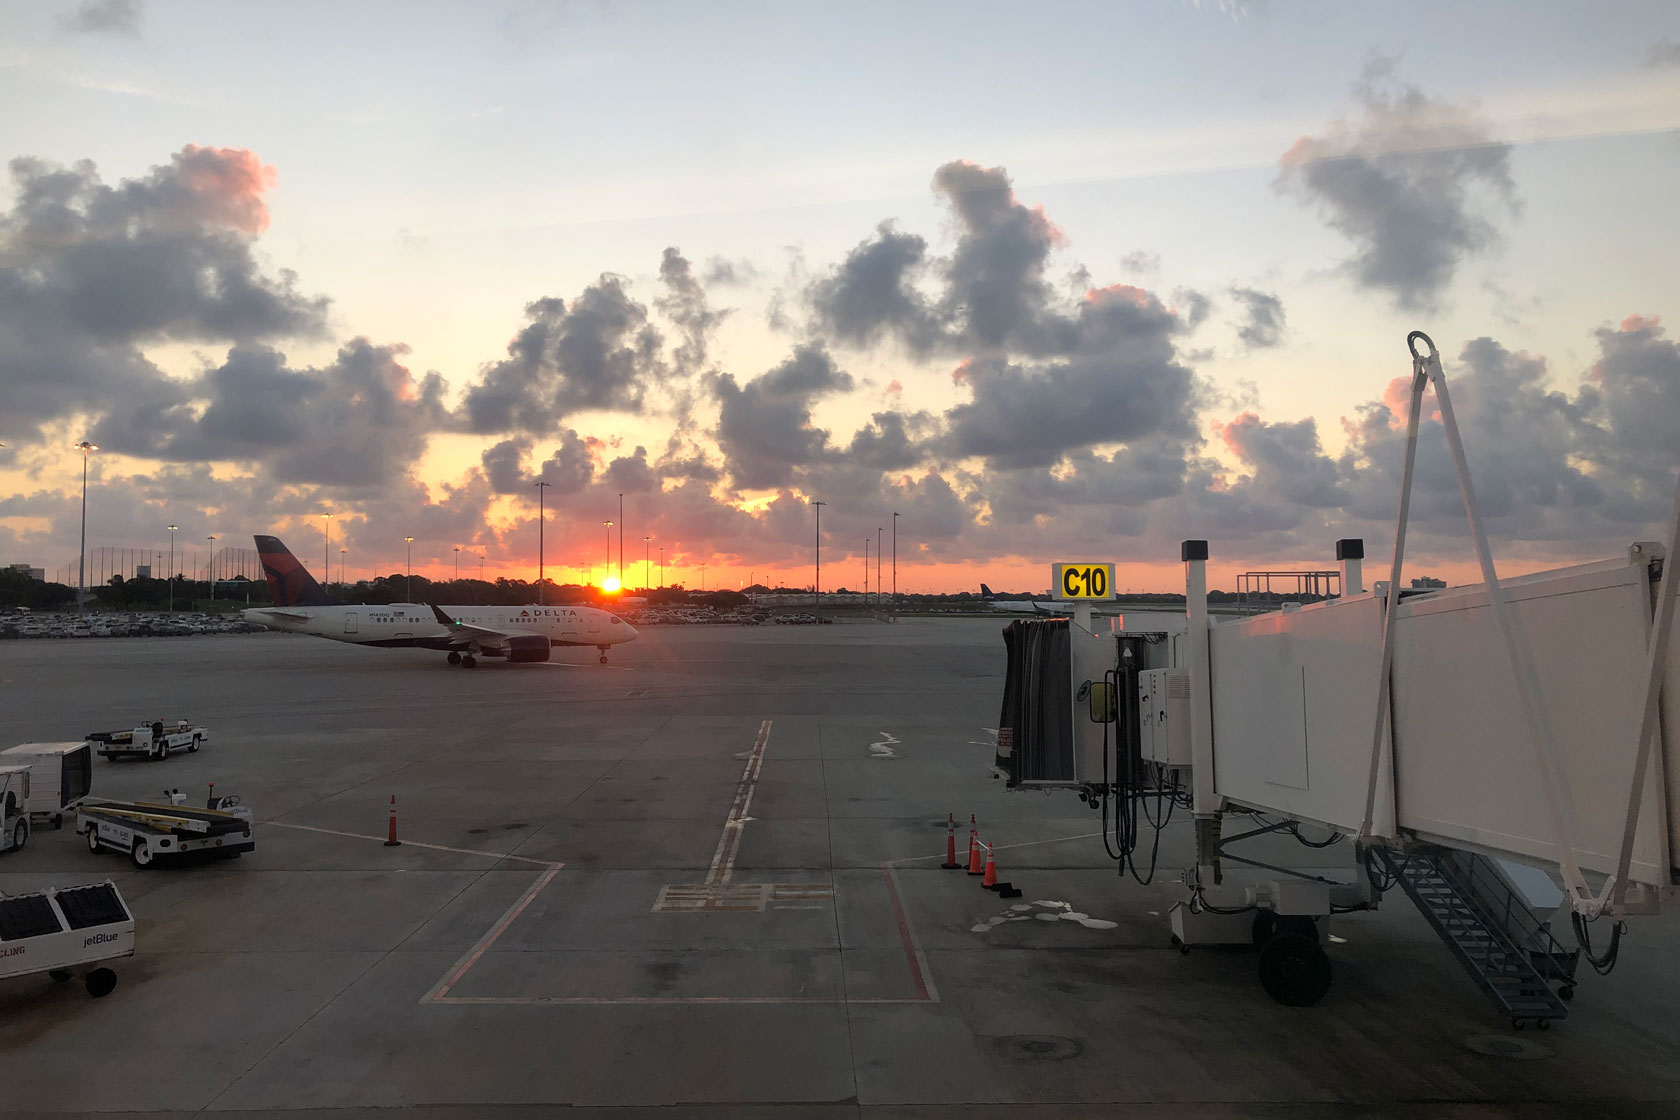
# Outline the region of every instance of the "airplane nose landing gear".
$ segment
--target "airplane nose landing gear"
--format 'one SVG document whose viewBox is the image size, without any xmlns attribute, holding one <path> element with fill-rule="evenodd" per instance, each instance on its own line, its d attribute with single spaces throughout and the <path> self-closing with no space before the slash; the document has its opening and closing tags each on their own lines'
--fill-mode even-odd
<svg viewBox="0 0 1680 1120">
<path fill-rule="evenodd" d="M 607 651 L 609 647 L 604 645 L 598 647 L 600 654 L 599 661 L 602 665 L 608 663 Z"/>
</svg>

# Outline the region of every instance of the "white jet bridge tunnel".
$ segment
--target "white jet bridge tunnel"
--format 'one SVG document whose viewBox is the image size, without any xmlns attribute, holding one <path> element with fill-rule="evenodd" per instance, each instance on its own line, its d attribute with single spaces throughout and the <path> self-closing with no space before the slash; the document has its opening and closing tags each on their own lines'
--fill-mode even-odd
<svg viewBox="0 0 1680 1120">
<path fill-rule="evenodd" d="M 1614 964 L 1623 919 L 1657 912 L 1680 880 L 1680 633 L 1673 624 L 1677 586 L 1667 559 L 1680 549 L 1680 493 L 1663 543 L 1637 542 L 1610 560 L 1501 580 L 1494 569 L 1437 354 L 1426 336 L 1413 334 L 1413 399 L 1394 560 L 1388 580 L 1365 589 L 1361 540 L 1337 541 L 1341 596 L 1241 618 L 1214 620 L 1207 609 L 1207 541 L 1185 541 L 1186 612 L 1121 615 L 1107 634 L 1091 634 L 1089 618 L 1016 621 L 1004 632 L 1009 661 L 996 762 L 1014 787 L 1071 787 L 1102 807 L 1124 868 L 1137 865 L 1139 833 L 1161 825 L 1160 807 L 1177 804 L 1194 815 L 1198 856 L 1171 917 L 1175 945 L 1255 942 L 1267 991 L 1285 1003 L 1313 1004 L 1329 989 L 1330 964 L 1320 943 L 1331 913 L 1375 906 L 1386 889 L 1404 889 L 1487 996 L 1518 1025 L 1564 1017 L 1580 958 L 1604 972 Z M 1455 462 L 1484 582 L 1467 587 L 1400 589 L 1421 396 L 1432 385 Z M 1301 828 L 1346 837 L 1358 846 L 1356 883 L 1240 858 L 1237 840 L 1283 830 L 1318 848 Z M 1566 916 L 1574 931 L 1567 946 L 1552 925 Z"/>
</svg>

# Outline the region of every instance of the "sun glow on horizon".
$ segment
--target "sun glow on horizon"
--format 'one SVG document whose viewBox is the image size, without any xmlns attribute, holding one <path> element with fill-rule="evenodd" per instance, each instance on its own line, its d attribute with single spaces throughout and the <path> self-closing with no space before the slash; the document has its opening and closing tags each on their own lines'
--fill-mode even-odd
<svg viewBox="0 0 1680 1120">
<path fill-rule="evenodd" d="M 603 589 L 608 592 L 618 592 L 621 587 L 619 579 L 613 576 L 608 576 L 603 583 Z"/>
</svg>

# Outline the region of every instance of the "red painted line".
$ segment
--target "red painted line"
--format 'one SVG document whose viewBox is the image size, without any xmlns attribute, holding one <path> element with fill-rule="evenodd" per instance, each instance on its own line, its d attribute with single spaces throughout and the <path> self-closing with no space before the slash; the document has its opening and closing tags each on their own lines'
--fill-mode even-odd
<svg viewBox="0 0 1680 1120">
<path fill-rule="evenodd" d="M 564 863 L 536 859 L 513 854 L 452 847 L 404 839 L 403 846 L 497 859 L 523 862 L 554 869 L 562 868 Z M 385 843 L 386 837 L 363 834 L 274 820 L 258 822 L 268 826 L 319 833 L 343 837 L 369 840 Z"/>
<path fill-rule="evenodd" d="M 503 916 L 489 932 L 474 946 L 421 1002 L 440 1002 L 448 992 L 502 935 L 557 874 L 559 867 L 546 871 Z"/>
<path fill-rule="evenodd" d="M 890 866 L 883 865 L 883 873 L 897 926 L 906 955 L 907 964 L 910 970 L 918 1002 L 930 1002 L 934 999 L 922 967 L 921 959 L 922 955 L 903 907 L 897 887 L 895 874 Z"/>
</svg>

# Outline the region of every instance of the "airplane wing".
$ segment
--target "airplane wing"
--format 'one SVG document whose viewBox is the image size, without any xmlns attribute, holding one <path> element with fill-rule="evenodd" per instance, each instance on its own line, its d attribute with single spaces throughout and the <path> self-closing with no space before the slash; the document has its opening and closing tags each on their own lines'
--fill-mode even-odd
<svg viewBox="0 0 1680 1120">
<path fill-rule="evenodd" d="M 288 609 L 268 608 L 251 608 L 245 613 L 255 613 L 273 617 L 297 620 L 307 620 L 312 616 L 306 611 Z"/>
<path fill-rule="evenodd" d="M 532 632 L 515 630 L 500 630 L 481 627 L 459 621 L 453 618 L 434 604 L 431 608 L 438 622 L 449 628 L 451 637 L 459 637 L 462 643 L 474 642 L 493 647 L 501 647 L 509 637 L 542 637 Z"/>
</svg>

